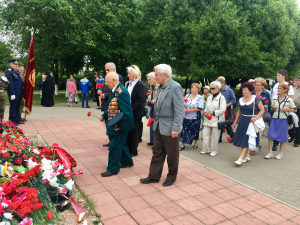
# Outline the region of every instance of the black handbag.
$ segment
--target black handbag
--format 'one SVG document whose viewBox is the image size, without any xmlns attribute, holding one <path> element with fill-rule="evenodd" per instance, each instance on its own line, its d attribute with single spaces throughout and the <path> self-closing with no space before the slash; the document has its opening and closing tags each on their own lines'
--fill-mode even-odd
<svg viewBox="0 0 300 225">
<path fill-rule="evenodd" d="M 288 123 L 288 125 L 293 125 L 293 119 L 291 115 L 287 115 L 285 111 L 284 113 L 287 117 Z M 287 98 L 283 106 L 283 109 L 286 103 L 288 98 Z"/>
<path fill-rule="evenodd" d="M 229 120 L 218 122 L 218 128 L 219 130 L 223 130 L 225 127 L 225 129 L 231 127 L 231 121 L 229 118 Z M 221 98 L 220 96 L 219 103 L 219 109 L 220 107 L 220 102 Z M 219 117 L 218 115 L 218 119 L 219 121 Z"/>
</svg>

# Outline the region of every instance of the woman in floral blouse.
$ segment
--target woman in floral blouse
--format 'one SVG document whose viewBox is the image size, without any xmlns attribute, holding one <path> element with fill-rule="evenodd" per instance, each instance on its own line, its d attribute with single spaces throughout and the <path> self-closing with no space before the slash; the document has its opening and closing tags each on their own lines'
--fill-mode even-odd
<svg viewBox="0 0 300 225">
<path fill-rule="evenodd" d="M 193 147 L 194 149 L 198 148 L 199 133 L 201 121 L 201 111 L 203 108 L 203 98 L 202 96 L 198 94 L 201 90 L 201 86 L 197 83 L 193 83 L 191 86 L 191 94 L 187 94 L 184 99 L 184 107 L 185 115 L 183 121 L 183 128 L 180 135 L 180 142 L 182 142 L 182 144 L 179 150 L 181 151 L 181 150 L 185 149 L 185 145 L 183 144 L 187 144 L 191 145 L 193 141 L 195 141 Z"/>
</svg>

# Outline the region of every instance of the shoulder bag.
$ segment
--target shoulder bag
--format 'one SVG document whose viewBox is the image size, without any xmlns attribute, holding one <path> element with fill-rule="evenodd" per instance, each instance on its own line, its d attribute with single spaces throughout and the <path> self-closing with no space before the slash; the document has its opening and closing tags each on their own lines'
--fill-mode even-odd
<svg viewBox="0 0 300 225">
<path fill-rule="evenodd" d="M 284 113 L 286 116 L 288 121 L 288 125 L 293 125 L 293 119 L 291 115 L 287 115 L 285 111 Z M 284 108 L 285 105 L 289 97 L 288 97 L 285 102 L 282 108 Z M 279 101 L 279 96 L 278 98 L 278 103 Z"/>
<path fill-rule="evenodd" d="M 222 129 L 231 127 L 231 120 L 229 119 L 230 120 L 226 120 L 224 121 L 218 122 L 218 129 L 220 130 L 224 130 Z M 220 96 L 219 103 L 219 109 L 220 107 L 220 101 L 222 96 Z M 218 119 L 219 121 L 219 117 L 218 115 Z"/>
</svg>

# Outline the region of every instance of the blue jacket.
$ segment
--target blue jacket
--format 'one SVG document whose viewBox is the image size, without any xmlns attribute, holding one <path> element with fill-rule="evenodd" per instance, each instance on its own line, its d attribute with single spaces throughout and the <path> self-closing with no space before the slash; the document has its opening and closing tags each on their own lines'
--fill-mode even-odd
<svg viewBox="0 0 300 225">
<path fill-rule="evenodd" d="M 91 87 L 91 83 L 90 82 L 87 78 L 84 78 L 80 80 L 79 87 L 82 93 L 89 93 L 89 88 Z"/>
<path fill-rule="evenodd" d="M 7 92 L 8 96 L 15 95 L 23 95 L 24 93 L 23 89 L 24 83 L 20 76 L 20 75 L 18 72 L 18 70 L 14 70 L 11 68 L 9 68 L 5 73 L 6 76 L 10 83 L 7 88 Z"/>
</svg>

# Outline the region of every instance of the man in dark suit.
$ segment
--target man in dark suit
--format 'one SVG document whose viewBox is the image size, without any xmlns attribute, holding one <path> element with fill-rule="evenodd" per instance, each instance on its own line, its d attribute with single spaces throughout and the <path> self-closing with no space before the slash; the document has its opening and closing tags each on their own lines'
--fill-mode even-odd
<svg viewBox="0 0 300 225">
<path fill-rule="evenodd" d="M 20 120 L 18 113 L 19 111 L 21 98 L 24 93 L 23 86 L 24 88 L 24 83 L 20 76 L 18 72 L 18 59 L 13 59 L 9 61 L 10 63 L 10 68 L 6 71 L 5 75 L 6 73 L 7 78 L 10 83 L 7 88 L 7 92 L 9 99 L 10 103 L 9 116 L 9 120 L 13 122 L 16 126 L 20 123 L 21 124 L 25 123 L 24 122 Z"/>
<path fill-rule="evenodd" d="M 113 126 L 107 126 L 107 135 L 111 135 L 111 140 L 109 148 L 109 157 L 108 162 L 107 171 L 100 174 L 104 177 L 108 177 L 117 174 L 120 170 L 120 168 L 130 167 L 134 165 L 131 157 L 129 151 L 128 147 L 126 143 L 126 139 L 129 131 L 134 127 L 132 110 L 130 106 L 130 97 L 128 92 L 124 86 L 120 83 L 118 78 L 118 74 L 114 72 L 109 72 L 105 78 L 107 85 L 112 91 L 108 100 L 109 104 L 108 108 L 100 118 L 100 122 L 104 120 L 109 121 L 120 112 L 124 113 L 123 117 L 118 123 Z"/>
<path fill-rule="evenodd" d="M 117 74 L 116 69 L 116 65 L 114 63 L 110 62 L 109 62 L 105 64 L 105 70 L 107 75 L 109 72 L 116 72 Z M 118 73 L 119 78 L 119 82 L 123 85 L 124 85 L 124 81 L 123 77 L 119 74 Z"/>
<path fill-rule="evenodd" d="M 133 113 L 135 127 L 128 133 L 127 142 L 130 152 L 132 157 L 139 155 L 138 154 L 137 150 L 139 141 L 139 128 L 141 124 L 141 121 L 145 114 L 145 101 L 146 89 L 144 84 L 138 79 L 141 75 L 141 73 L 139 69 L 136 65 L 132 65 L 132 66 L 127 67 L 128 73 L 129 82 L 127 83 L 126 88 L 128 91 L 130 95 L 131 102 L 131 106 Z"/>
</svg>

